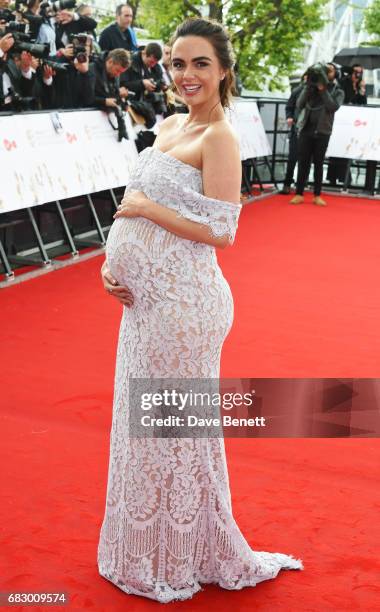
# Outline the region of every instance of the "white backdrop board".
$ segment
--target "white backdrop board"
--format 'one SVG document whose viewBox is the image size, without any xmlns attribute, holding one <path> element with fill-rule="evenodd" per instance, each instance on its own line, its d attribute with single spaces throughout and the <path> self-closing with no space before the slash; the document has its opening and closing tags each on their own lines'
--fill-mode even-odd
<svg viewBox="0 0 380 612">
<path fill-rule="evenodd" d="M 130 139 L 117 142 L 117 132 L 110 126 L 106 114 L 100 111 L 74 112 L 16 115 L 0 118 L 0 213 L 95 192 L 125 185 L 137 156 L 137 151 L 134 142 L 135 134 L 127 114 L 125 118 Z M 56 115 L 63 128 L 58 131 L 53 127 L 52 115 Z"/>
<path fill-rule="evenodd" d="M 270 156 L 272 153 L 257 105 L 256 101 L 234 98 L 233 108 L 229 115 L 230 121 L 238 134 L 240 143 L 241 161 L 248 159 L 266 156 Z"/>
<path fill-rule="evenodd" d="M 136 136 L 127 113 L 125 119 L 130 139 L 117 142 L 117 133 L 109 124 L 106 113 L 99 111 L 75 111 L 60 113 L 41 113 L 0 117 L 0 213 L 24 208 L 126 185 L 137 156 L 137 152 L 134 142 Z M 242 160 L 271 155 L 271 150 L 256 102 L 235 98 L 232 111 L 227 114 L 239 136 Z M 61 125 L 61 129 L 55 130 L 53 116 Z"/>
<path fill-rule="evenodd" d="M 327 156 L 355 159 L 373 160 L 380 161 L 380 108 L 360 106 L 361 107 L 349 106 L 342 106 L 335 114 L 333 129 L 327 152 Z"/>
</svg>

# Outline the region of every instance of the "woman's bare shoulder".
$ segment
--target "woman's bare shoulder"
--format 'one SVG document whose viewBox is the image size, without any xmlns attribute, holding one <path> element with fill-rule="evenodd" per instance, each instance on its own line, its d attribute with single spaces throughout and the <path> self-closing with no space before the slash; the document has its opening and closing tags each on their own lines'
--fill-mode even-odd
<svg viewBox="0 0 380 612">
<path fill-rule="evenodd" d="M 209 126 L 205 132 L 202 144 L 202 178 L 204 190 L 204 194 L 215 199 L 238 203 L 240 202 L 241 175 L 241 165 L 239 141 L 235 131 L 227 120 L 221 120 Z"/>
<path fill-rule="evenodd" d="M 203 136 L 202 143 L 202 154 L 207 154 L 219 151 L 229 152 L 230 156 L 235 157 L 239 154 L 240 148 L 239 139 L 234 129 L 229 121 L 225 119 L 213 123 L 208 127 Z"/>
</svg>

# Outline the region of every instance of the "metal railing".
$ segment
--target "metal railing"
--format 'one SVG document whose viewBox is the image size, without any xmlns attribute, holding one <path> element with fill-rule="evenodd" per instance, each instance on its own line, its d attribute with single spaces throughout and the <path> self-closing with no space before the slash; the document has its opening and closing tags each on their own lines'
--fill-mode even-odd
<svg viewBox="0 0 380 612">
<path fill-rule="evenodd" d="M 271 164 L 271 176 L 263 175 L 262 180 L 263 184 L 270 183 L 282 183 L 285 176 L 288 154 L 288 144 L 289 130 L 287 126 L 285 111 L 287 99 L 279 98 L 268 98 L 257 96 L 244 96 L 245 98 L 254 100 L 258 105 L 266 133 L 272 149 Z M 327 191 L 345 193 L 365 197 L 371 196 L 380 197 L 380 163 L 363 160 L 347 160 L 347 169 L 345 179 L 338 188 L 333 186 L 325 179 L 330 158 L 326 157 L 324 164 L 325 169 L 324 174 L 323 188 Z M 371 107 L 380 107 L 371 103 Z M 311 179 L 308 184 L 314 185 Z"/>
</svg>

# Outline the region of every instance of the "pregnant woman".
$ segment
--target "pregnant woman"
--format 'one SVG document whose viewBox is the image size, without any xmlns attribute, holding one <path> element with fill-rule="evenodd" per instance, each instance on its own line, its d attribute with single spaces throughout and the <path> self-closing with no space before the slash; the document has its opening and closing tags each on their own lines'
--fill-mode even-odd
<svg viewBox="0 0 380 612">
<path fill-rule="evenodd" d="M 129 436 L 129 381 L 134 378 L 219 378 L 222 344 L 233 322 L 233 302 L 230 289 L 217 263 L 215 248 L 223 248 L 233 242 L 240 210 L 241 166 L 238 143 L 223 110 L 229 101 L 233 78 L 232 67 L 234 62 L 228 37 L 221 25 L 204 19 L 184 21 L 177 29 L 172 42 L 171 66 L 175 86 L 189 108 L 189 115 L 173 115 L 163 122 L 154 147 L 141 151 L 108 237 L 105 262 L 102 271 L 105 287 L 125 305 L 119 334 L 106 506 L 98 550 L 99 573 L 128 594 L 136 594 L 165 603 L 190 598 L 201 589 L 200 583 L 215 583 L 226 589 L 240 589 L 275 577 L 281 569 L 302 569 L 302 562 L 287 554 L 252 551 L 233 518 L 223 438 L 184 438 L 140 439 Z"/>
</svg>

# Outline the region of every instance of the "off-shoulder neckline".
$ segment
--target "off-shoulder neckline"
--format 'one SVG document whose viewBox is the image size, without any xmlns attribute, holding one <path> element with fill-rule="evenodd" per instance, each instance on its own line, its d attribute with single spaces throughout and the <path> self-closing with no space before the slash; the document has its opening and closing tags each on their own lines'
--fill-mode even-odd
<svg viewBox="0 0 380 612">
<path fill-rule="evenodd" d="M 157 147 L 148 147 L 143 150 L 149 149 L 157 152 L 163 156 L 181 165 L 186 167 L 191 168 L 199 174 L 201 175 L 202 171 L 194 166 L 183 161 L 166 152 L 163 151 Z"/>
<path fill-rule="evenodd" d="M 146 147 L 142 150 L 140 154 L 146 151 L 155 151 L 157 152 L 169 160 L 182 166 L 185 166 L 192 169 L 198 173 L 200 179 L 202 179 L 202 171 L 199 169 L 163 151 L 156 147 L 150 146 L 152 147 Z M 231 206 L 238 207 L 242 208 L 242 203 L 230 202 L 223 200 L 217 200 Z M 208 198 L 207 196 L 203 196 L 207 199 L 212 200 L 216 200 L 213 198 Z"/>
</svg>

